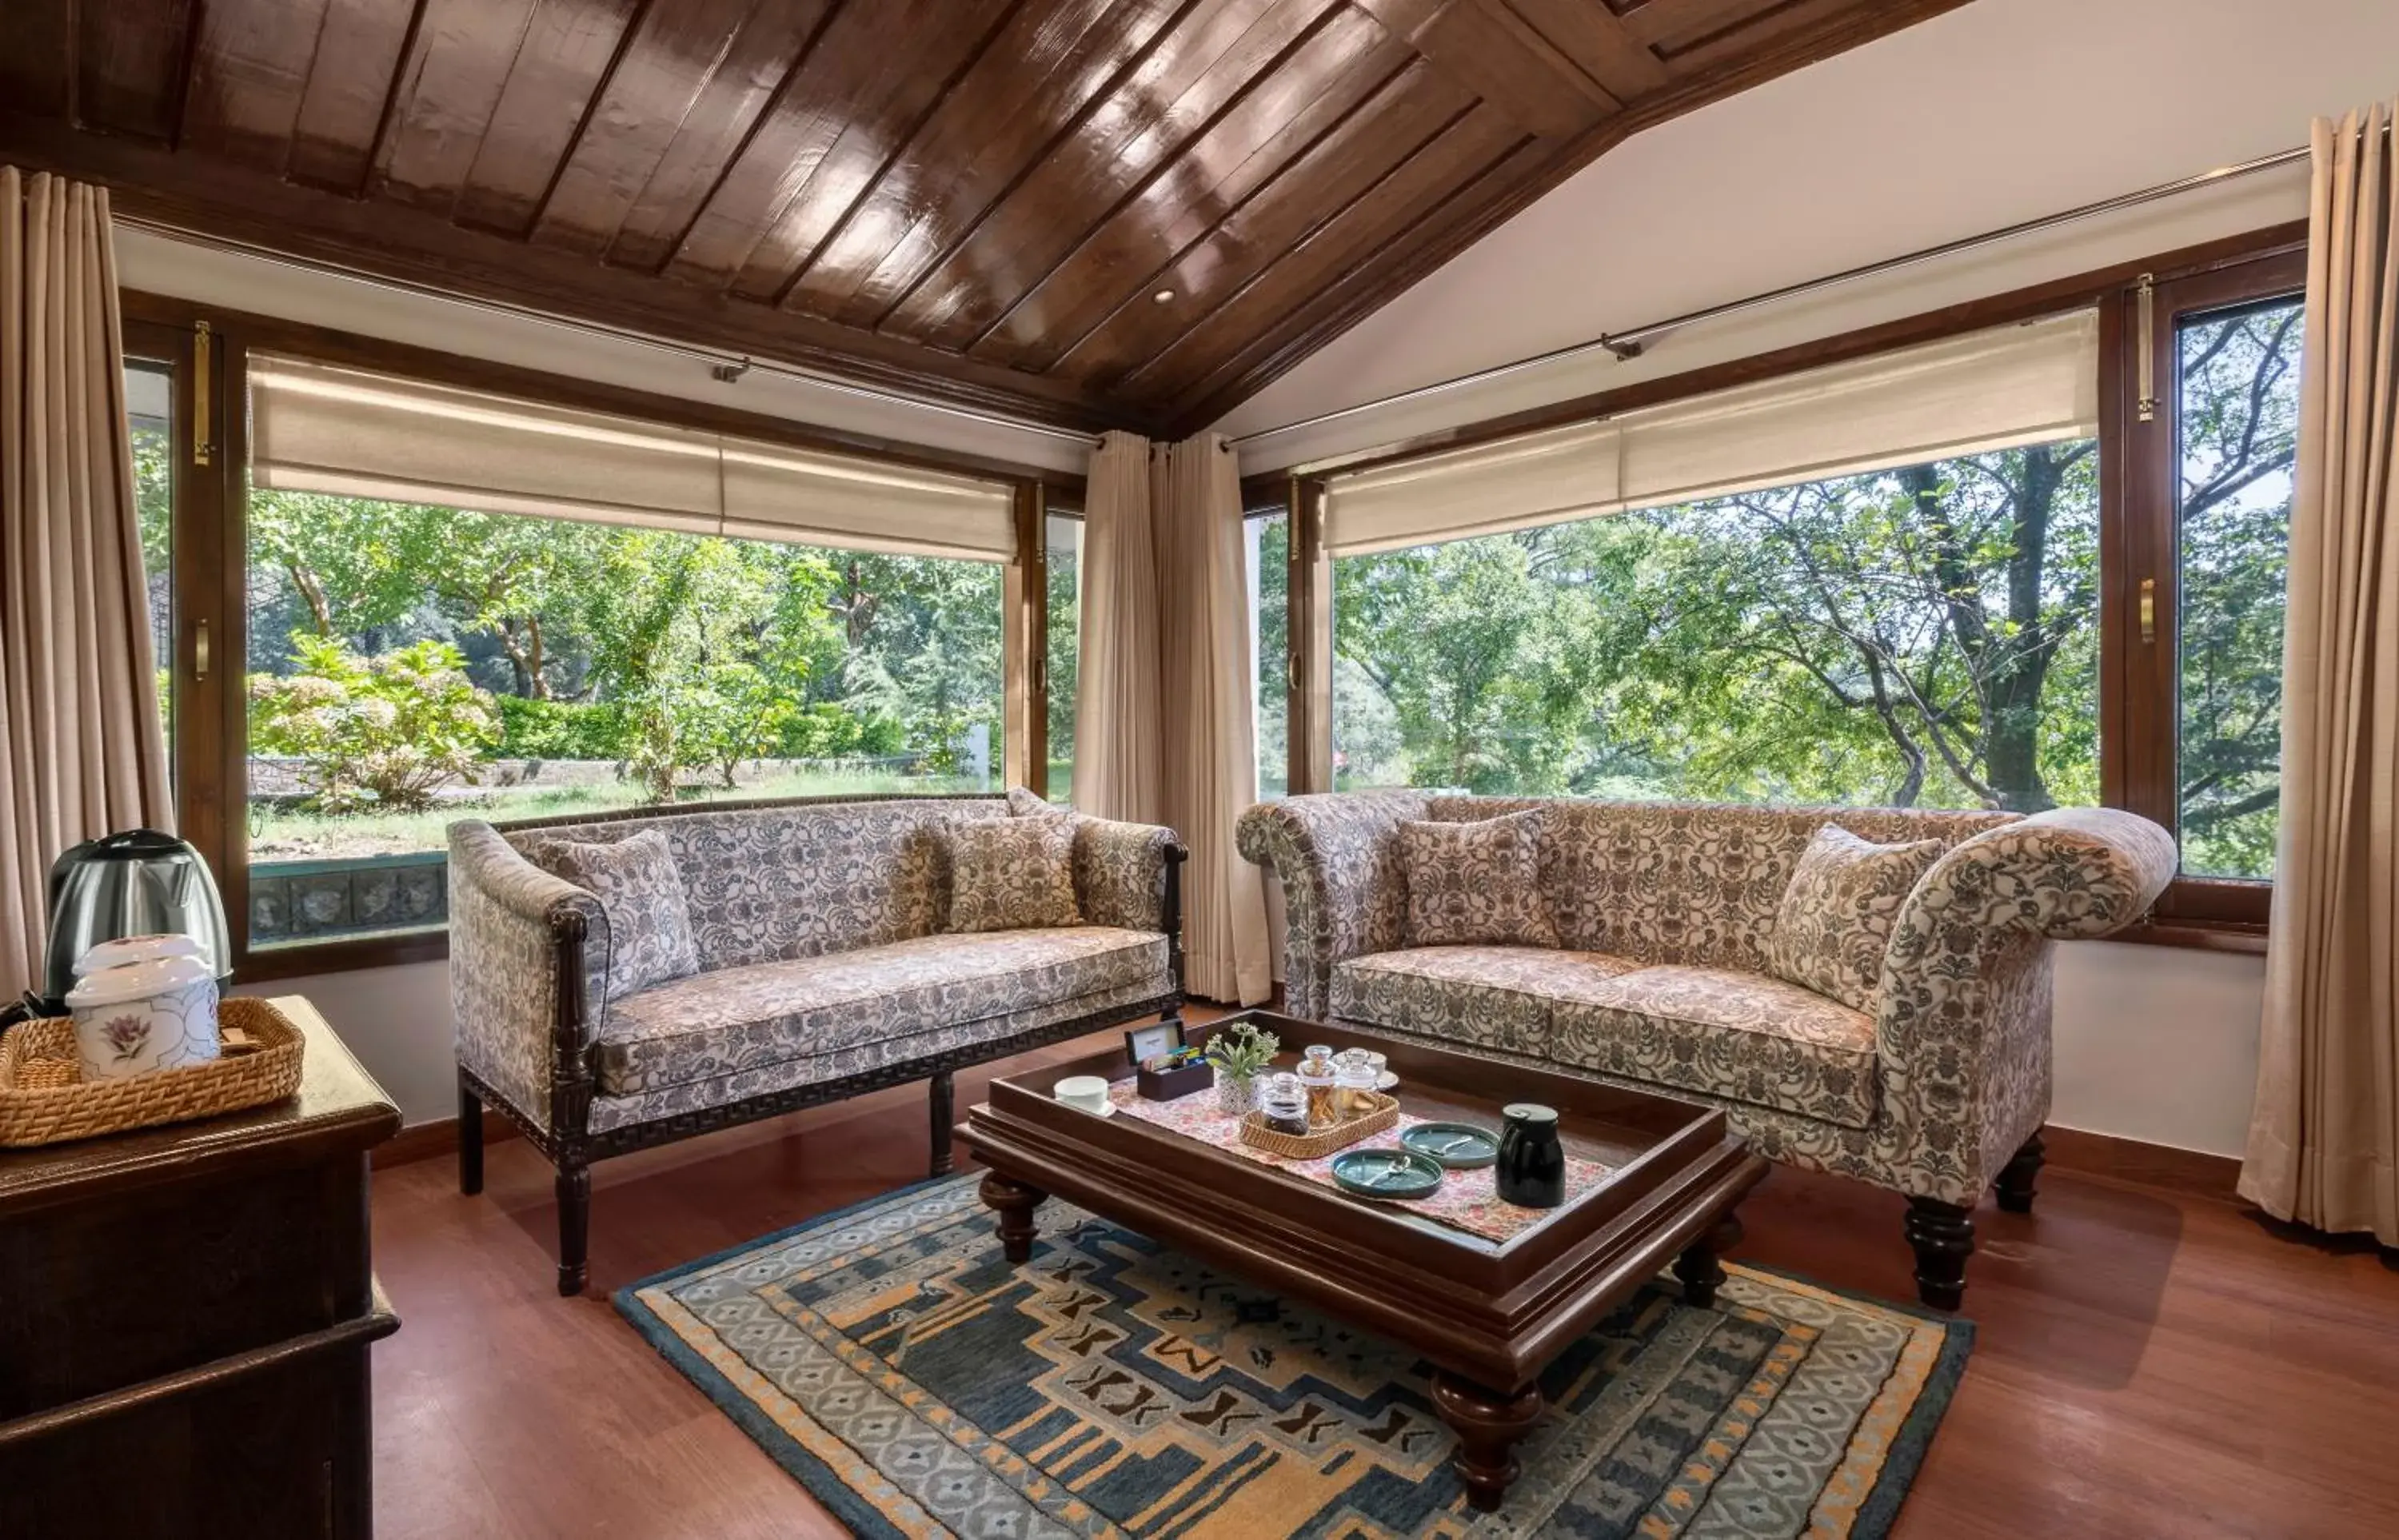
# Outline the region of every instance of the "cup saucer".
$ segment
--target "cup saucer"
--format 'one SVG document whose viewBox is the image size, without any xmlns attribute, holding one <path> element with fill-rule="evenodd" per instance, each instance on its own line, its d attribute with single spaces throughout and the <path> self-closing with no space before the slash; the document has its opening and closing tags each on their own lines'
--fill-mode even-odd
<svg viewBox="0 0 2399 1540">
<path fill-rule="evenodd" d="M 1110 1117 L 1116 1114 L 1118 1109 L 1114 1101 L 1105 1101 L 1095 1113 L 1065 1099 L 1053 1097 L 1054 1101 L 1074 1110 L 1101 1118 Z"/>
</svg>

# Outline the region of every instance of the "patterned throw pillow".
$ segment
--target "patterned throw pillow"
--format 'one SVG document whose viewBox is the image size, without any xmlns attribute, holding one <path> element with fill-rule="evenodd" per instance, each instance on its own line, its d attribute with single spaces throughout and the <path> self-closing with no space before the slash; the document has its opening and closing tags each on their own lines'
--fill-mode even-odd
<svg viewBox="0 0 2399 1540">
<path fill-rule="evenodd" d="M 1769 972 L 1871 1015 L 1875 1010 L 1882 964 L 1900 909 L 1919 880 L 1946 849 L 1942 841 L 1929 840 L 1889 845 L 1871 843 L 1835 824 L 1819 830 L 1794 870 L 1765 949 Z"/>
<path fill-rule="evenodd" d="M 947 829 L 952 886 L 949 930 L 961 932 L 1069 926 L 1081 923 L 1071 868 L 1076 819 L 1070 813 L 957 821 Z"/>
<path fill-rule="evenodd" d="M 1397 826 L 1406 890 L 1409 941 L 1415 947 L 1486 944 L 1556 947 L 1560 940 L 1540 883 L 1539 859 L 1543 812 L 1535 809 L 1477 822 L 1403 821 Z"/>
<path fill-rule="evenodd" d="M 655 828 L 614 843 L 554 842 L 545 852 L 555 874 L 594 894 L 607 918 L 610 939 L 606 997 L 613 1002 L 661 982 L 698 973 L 699 961 L 684 890 L 665 834 Z"/>
</svg>

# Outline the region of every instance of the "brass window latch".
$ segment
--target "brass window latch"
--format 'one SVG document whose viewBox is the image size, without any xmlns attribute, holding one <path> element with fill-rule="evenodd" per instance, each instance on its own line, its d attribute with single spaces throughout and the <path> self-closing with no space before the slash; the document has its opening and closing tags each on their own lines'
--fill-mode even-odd
<svg viewBox="0 0 2399 1540">
<path fill-rule="evenodd" d="M 212 332 L 208 321 L 195 322 L 193 342 L 192 421 L 192 458 L 194 466 L 206 467 L 211 465 L 211 398 Z"/>
<path fill-rule="evenodd" d="M 2152 643 L 2156 641 L 2157 581 L 2153 576 L 2141 579 L 2138 594 L 2137 610 L 2140 639 L 2144 643 Z"/>
<path fill-rule="evenodd" d="M 2137 345 L 2137 378 L 2136 420 L 2143 423 L 2156 421 L 2158 402 L 2155 374 L 2154 342 L 2154 275 L 2144 273 L 2138 276 L 2135 290 Z"/>
</svg>

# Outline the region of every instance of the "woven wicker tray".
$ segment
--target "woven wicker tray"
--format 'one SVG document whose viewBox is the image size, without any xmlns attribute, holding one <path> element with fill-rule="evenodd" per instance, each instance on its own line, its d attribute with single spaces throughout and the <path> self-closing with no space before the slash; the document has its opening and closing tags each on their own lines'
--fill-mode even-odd
<svg viewBox="0 0 2399 1540">
<path fill-rule="evenodd" d="M 215 1115 L 280 1101 L 295 1092 L 301 1081 L 305 1039 L 299 1029 L 263 1000 L 229 997 L 219 1004 L 220 1029 L 240 1027 L 259 1047 L 210 1062 L 88 1083 L 81 1078 L 71 1019 L 54 1018 L 25 1022 L 0 1035 L 0 1147 L 44 1145 Z"/>
<path fill-rule="evenodd" d="M 1275 1155 L 1302 1160 L 1321 1158 L 1395 1126 L 1399 1118 L 1399 1102 L 1389 1096 L 1367 1091 L 1373 1106 L 1369 1112 L 1304 1136 L 1286 1135 L 1268 1127 L 1262 1113 L 1252 1111 L 1242 1121 L 1240 1137 L 1244 1143 Z"/>
</svg>

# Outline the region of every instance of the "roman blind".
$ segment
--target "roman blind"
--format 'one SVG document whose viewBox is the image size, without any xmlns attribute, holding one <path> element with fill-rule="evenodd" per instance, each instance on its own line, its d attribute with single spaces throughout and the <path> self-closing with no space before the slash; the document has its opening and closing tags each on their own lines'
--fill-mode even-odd
<svg viewBox="0 0 2399 1540">
<path fill-rule="evenodd" d="M 287 358 L 253 354 L 250 372 L 251 481 L 268 488 L 908 554 L 1006 561 L 1014 551 L 1013 492 L 1009 483 L 673 426 Z"/>
<path fill-rule="evenodd" d="M 1362 554 L 1919 464 L 1977 453 L 2096 435 L 2098 386 L 2096 312 L 2083 311 L 1972 333 L 1644 409 L 1328 480 L 1326 547 L 1335 556 Z"/>
</svg>

